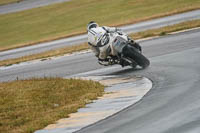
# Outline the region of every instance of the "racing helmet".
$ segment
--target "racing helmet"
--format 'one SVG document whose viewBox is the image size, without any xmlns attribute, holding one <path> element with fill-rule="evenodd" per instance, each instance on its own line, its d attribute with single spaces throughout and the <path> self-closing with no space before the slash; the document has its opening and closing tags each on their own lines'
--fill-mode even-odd
<svg viewBox="0 0 200 133">
<path fill-rule="evenodd" d="M 99 26 L 95 21 L 90 21 L 92 22 L 89 22 L 87 26 L 87 30 L 90 30 L 91 28 L 95 28 Z"/>
</svg>

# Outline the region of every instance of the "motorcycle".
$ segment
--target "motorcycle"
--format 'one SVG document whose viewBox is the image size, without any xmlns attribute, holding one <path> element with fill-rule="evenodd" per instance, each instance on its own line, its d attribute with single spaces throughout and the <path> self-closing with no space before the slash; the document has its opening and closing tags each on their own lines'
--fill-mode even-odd
<svg viewBox="0 0 200 133">
<path fill-rule="evenodd" d="M 143 69 L 149 66 L 150 65 L 150 61 L 142 54 L 142 49 L 140 45 L 132 40 L 129 36 L 122 32 L 115 32 L 113 33 L 108 33 L 108 35 L 106 35 L 111 37 L 109 38 L 113 38 L 113 40 L 109 40 L 109 45 L 107 49 L 108 53 L 109 53 L 107 59 L 107 64 L 100 63 L 101 65 L 108 66 L 118 64 L 122 66 L 122 67 L 126 66 L 130 66 L 134 68 L 137 66 L 139 66 L 143 68 Z M 108 41 L 106 37 L 105 36 L 104 42 Z"/>
</svg>

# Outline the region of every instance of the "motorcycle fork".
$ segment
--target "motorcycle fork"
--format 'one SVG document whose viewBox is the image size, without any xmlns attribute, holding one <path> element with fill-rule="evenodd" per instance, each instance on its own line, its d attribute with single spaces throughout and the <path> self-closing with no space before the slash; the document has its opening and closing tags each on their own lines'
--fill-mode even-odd
<svg viewBox="0 0 200 133">
<path fill-rule="evenodd" d="M 120 63 L 122 61 L 124 63 L 128 62 L 127 63 L 129 64 L 122 64 L 121 63 L 122 67 L 130 65 L 134 67 L 138 64 L 132 59 L 127 57 L 126 57 L 122 54 L 120 59 Z"/>
</svg>

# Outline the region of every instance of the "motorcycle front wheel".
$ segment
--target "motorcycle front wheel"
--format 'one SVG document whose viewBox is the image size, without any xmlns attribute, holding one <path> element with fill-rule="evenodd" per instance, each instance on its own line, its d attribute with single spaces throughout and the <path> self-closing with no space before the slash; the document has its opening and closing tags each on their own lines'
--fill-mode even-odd
<svg viewBox="0 0 200 133">
<path fill-rule="evenodd" d="M 150 61 L 143 55 L 134 47 L 128 45 L 123 48 L 123 52 L 124 56 L 128 57 L 134 60 L 137 64 L 143 68 L 143 69 L 148 67 L 150 65 Z"/>
</svg>

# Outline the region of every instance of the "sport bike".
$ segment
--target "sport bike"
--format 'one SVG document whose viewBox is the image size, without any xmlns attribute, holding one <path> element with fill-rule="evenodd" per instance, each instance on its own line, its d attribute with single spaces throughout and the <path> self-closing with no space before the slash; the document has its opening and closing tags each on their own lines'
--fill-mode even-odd
<svg viewBox="0 0 200 133">
<path fill-rule="evenodd" d="M 142 49 L 140 45 L 133 40 L 126 34 L 122 32 L 115 32 L 113 33 L 105 33 L 107 34 L 104 38 L 103 36 L 102 42 L 109 42 L 108 45 L 107 50 L 108 56 L 106 60 L 108 62 L 107 64 L 101 63 L 100 64 L 105 66 L 118 64 L 122 66 L 122 67 L 126 66 L 130 66 L 134 68 L 137 66 L 139 66 L 143 68 L 143 69 L 149 66 L 150 65 L 150 61 L 142 54 Z"/>
</svg>

